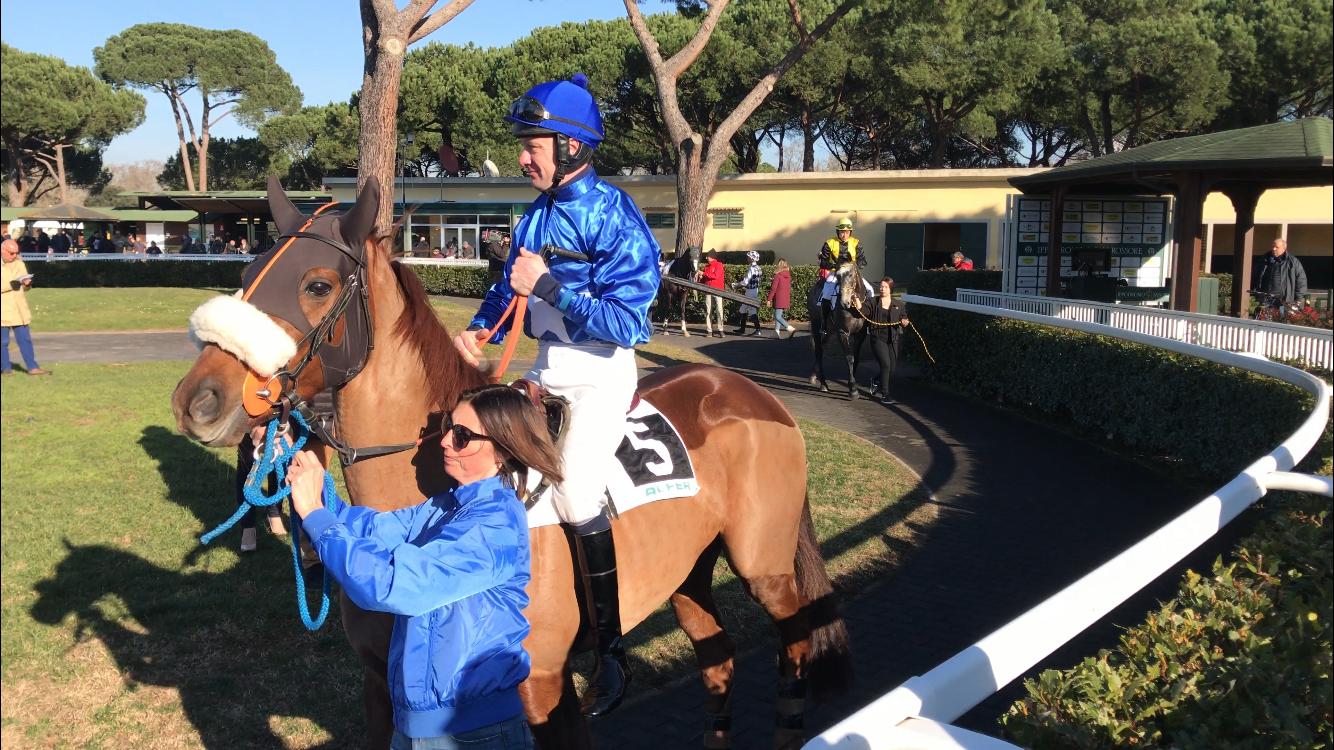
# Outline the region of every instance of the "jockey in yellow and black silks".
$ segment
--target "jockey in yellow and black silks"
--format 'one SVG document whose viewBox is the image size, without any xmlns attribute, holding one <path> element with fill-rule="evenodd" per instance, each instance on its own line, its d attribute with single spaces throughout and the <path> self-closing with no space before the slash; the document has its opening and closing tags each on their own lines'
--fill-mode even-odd
<svg viewBox="0 0 1334 750">
<path fill-rule="evenodd" d="M 865 255 L 860 252 L 859 241 L 852 236 L 853 224 L 849 218 L 843 218 L 836 224 L 836 236 L 828 240 L 821 245 L 819 256 L 819 265 L 821 269 L 832 270 L 849 261 L 855 262 L 859 269 L 865 267 L 867 261 Z"/>
</svg>

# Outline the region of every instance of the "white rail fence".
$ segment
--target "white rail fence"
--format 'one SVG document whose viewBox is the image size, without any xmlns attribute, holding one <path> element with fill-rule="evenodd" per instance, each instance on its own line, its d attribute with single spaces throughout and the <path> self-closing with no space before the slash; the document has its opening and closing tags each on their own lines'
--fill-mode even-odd
<svg viewBox="0 0 1334 750">
<path fill-rule="evenodd" d="M 1057 304 L 1049 310 L 1065 315 L 1003 309 L 1000 304 L 972 304 L 905 295 L 905 302 L 1008 318 L 1120 338 L 1273 377 L 1303 389 L 1315 398 L 1311 413 L 1289 437 L 1218 490 L 1146 538 L 1040 604 L 923 675 L 914 677 L 809 741 L 804 750 L 922 750 L 1015 748 L 1001 740 L 948 725 L 1006 684 L 1014 680 L 1174 565 L 1270 490 L 1282 489 L 1331 495 L 1334 491 L 1330 478 L 1289 472 L 1313 448 L 1329 415 L 1331 393 L 1329 384 L 1301 370 L 1251 356 L 1072 318 L 1085 312 L 1059 306 L 1064 301 L 1022 297 L 1015 302 Z"/>
<path fill-rule="evenodd" d="M 64 262 L 99 261 L 151 262 L 166 261 L 211 262 L 250 262 L 259 256 L 236 254 L 173 254 L 151 255 L 139 253 L 54 254 L 32 253 L 24 253 L 20 256 L 26 261 L 41 261 Z M 408 265 L 432 265 L 474 267 L 487 266 L 487 261 L 483 259 L 457 258 L 427 258 L 403 257 L 395 260 Z"/>
<path fill-rule="evenodd" d="M 1223 316 L 1172 311 L 1129 305 L 1102 303 L 975 290 L 960 289 L 955 291 L 957 302 L 1100 324 L 1123 330 L 1230 351 L 1251 353 L 1273 359 L 1301 360 L 1328 369 L 1334 366 L 1334 331 L 1265 321 L 1245 320 Z"/>
</svg>

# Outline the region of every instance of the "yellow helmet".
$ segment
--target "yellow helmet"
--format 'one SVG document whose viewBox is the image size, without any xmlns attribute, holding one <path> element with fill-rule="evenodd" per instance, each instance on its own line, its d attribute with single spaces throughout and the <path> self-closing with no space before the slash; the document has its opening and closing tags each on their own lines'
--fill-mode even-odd
<svg viewBox="0 0 1334 750">
<path fill-rule="evenodd" d="M 836 225 L 836 231 L 846 230 L 851 231 L 853 230 L 853 222 L 849 218 L 843 217 Z"/>
</svg>

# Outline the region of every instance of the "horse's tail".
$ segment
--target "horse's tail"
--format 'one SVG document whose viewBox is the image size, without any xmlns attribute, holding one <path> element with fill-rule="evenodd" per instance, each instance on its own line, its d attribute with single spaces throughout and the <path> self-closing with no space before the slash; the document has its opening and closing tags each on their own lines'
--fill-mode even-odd
<svg viewBox="0 0 1334 750">
<path fill-rule="evenodd" d="M 853 673 L 847 628 L 838 611 L 836 599 L 819 547 L 810 513 L 809 502 L 804 504 L 799 530 L 795 562 L 796 584 L 801 595 L 808 603 L 808 620 L 811 624 L 810 651 L 806 672 L 811 698 L 818 703 L 845 693 L 851 688 Z"/>
</svg>

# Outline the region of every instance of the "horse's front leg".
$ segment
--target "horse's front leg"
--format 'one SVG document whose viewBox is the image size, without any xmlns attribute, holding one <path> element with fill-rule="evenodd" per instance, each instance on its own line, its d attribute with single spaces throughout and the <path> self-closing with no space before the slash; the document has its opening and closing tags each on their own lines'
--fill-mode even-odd
<svg viewBox="0 0 1334 750">
<path fill-rule="evenodd" d="M 519 686 L 519 692 L 524 705 L 526 719 L 534 736 L 536 747 L 546 750 L 563 750 L 567 748 L 578 750 L 591 749 L 592 743 L 588 725 L 580 710 L 579 700 L 574 687 L 572 677 L 567 665 L 563 665 L 558 669 L 541 669 L 534 665 L 527 680 Z"/>
<path fill-rule="evenodd" d="M 848 370 L 848 377 L 849 399 L 854 400 L 859 399 L 860 395 L 856 380 L 855 364 L 855 355 L 853 347 L 853 340 L 846 331 L 840 331 L 839 336 Z"/>
<path fill-rule="evenodd" d="M 813 322 L 811 331 L 812 335 L 811 339 L 813 351 L 813 368 L 810 380 L 811 386 L 818 386 L 822 392 L 829 392 L 823 366 L 823 350 L 825 338 L 825 333 Z"/>
</svg>

